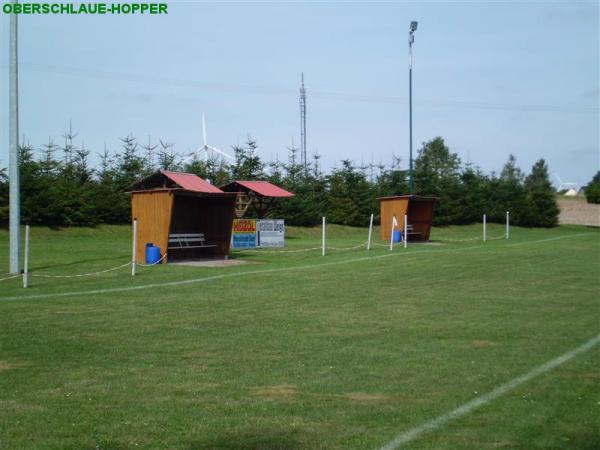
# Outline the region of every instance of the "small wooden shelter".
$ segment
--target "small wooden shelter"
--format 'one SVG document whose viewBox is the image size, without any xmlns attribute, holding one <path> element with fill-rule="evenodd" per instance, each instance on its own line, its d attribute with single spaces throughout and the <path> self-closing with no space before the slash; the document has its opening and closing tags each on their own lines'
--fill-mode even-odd
<svg viewBox="0 0 600 450">
<path fill-rule="evenodd" d="M 237 218 L 242 218 L 245 214 L 249 206 L 251 206 L 259 219 L 265 218 L 276 199 L 293 197 L 294 194 L 266 181 L 235 181 L 219 188 L 223 191 L 237 194 L 235 212 Z"/>
<path fill-rule="evenodd" d="M 406 235 L 408 241 L 429 241 L 431 226 L 436 198 L 411 195 L 396 196 L 377 198 L 380 202 L 380 236 L 382 240 L 389 240 L 391 236 L 392 222 L 395 215 L 398 225 L 393 229 L 400 230 L 404 235 L 405 231 L 404 216 L 407 215 L 408 229 Z"/>
<path fill-rule="evenodd" d="M 137 219 L 137 242 L 136 261 L 143 263 L 145 259 L 145 247 L 148 242 L 160 247 L 162 256 L 165 261 L 206 258 L 224 258 L 229 253 L 236 195 L 224 192 L 194 174 L 168 171 L 159 171 L 131 186 L 132 210 L 132 219 Z"/>
</svg>

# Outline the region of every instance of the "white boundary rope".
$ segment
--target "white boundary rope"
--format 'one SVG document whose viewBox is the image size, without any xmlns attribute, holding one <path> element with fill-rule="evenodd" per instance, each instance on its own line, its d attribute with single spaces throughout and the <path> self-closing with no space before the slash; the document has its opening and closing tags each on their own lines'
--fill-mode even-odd
<svg viewBox="0 0 600 450">
<path fill-rule="evenodd" d="M 311 248 L 291 250 L 277 250 L 255 249 L 251 248 L 247 249 L 236 249 L 233 251 L 240 252 L 264 253 L 273 254 L 278 254 L 297 253 L 313 251 L 320 250 L 323 248 L 321 247 L 315 247 Z"/>
<path fill-rule="evenodd" d="M 32 273 L 29 275 L 35 277 L 48 278 L 73 278 L 98 275 L 117 270 L 130 265 L 132 262 L 127 262 L 127 263 L 111 268 L 99 271 L 79 274 L 65 275 L 60 275 L 42 274 Z"/>
<path fill-rule="evenodd" d="M 148 264 L 136 263 L 136 266 L 145 267 L 151 267 L 155 266 L 159 264 L 167 257 L 167 253 L 165 251 L 165 254 L 157 261 L 151 264 Z"/>
<path fill-rule="evenodd" d="M 368 245 L 368 242 L 365 242 L 358 245 L 350 247 L 326 247 L 327 249 L 337 251 L 343 251 L 354 250 Z"/>
<path fill-rule="evenodd" d="M 128 286 L 82 291 L 74 291 L 18 296 L 0 297 L 0 301 L 11 301 L 30 300 L 79 296 L 97 295 L 120 292 L 126 292 L 165 287 L 180 286 L 246 276 L 305 270 L 356 263 L 356 262 L 375 261 L 390 257 L 411 257 L 424 254 L 433 255 L 483 249 L 482 245 L 457 248 L 449 248 L 434 251 L 428 250 L 423 250 L 408 252 L 395 252 L 370 256 L 355 257 L 349 259 L 329 261 L 320 263 L 296 266 L 226 273 L 212 276 L 166 282 L 152 283 L 135 286 Z M 527 241 L 510 244 L 501 248 L 509 248 L 566 239 L 593 235 L 597 233 L 589 232 L 585 233 L 579 233 L 531 241 Z"/>
<path fill-rule="evenodd" d="M 468 242 L 482 240 L 482 238 L 480 237 L 473 237 L 471 238 L 456 239 L 446 238 L 438 238 L 432 239 L 435 241 L 454 242 Z"/>
<path fill-rule="evenodd" d="M 384 244 L 375 242 L 370 245 L 388 248 L 391 246 L 388 244 Z M 401 242 L 397 242 L 393 243 L 393 247 L 401 246 L 403 245 L 403 241 L 399 241 Z"/>
<path fill-rule="evenodd" d="M 13 275 L 8 277 L 2 278 L 0 278 L 0 282 L 7 280 L 12 279 L 19 277 L 21 277 L 21 274 L 16 274 L 18 275 Z"/>
<path fill-rule="evenodd" d="M 31 273 L 30 276 L 44 278 L 76 278 L 80 277 L 100 275 L 106 273 L 114 271 L 133 264 L 132 262 L 128 262 L 121 265 L 107 269 L 99 271 L 79 274 L 65 275 L 54 275 L 42 273 Z M 152 267 L 161 263 L 167 256 L 166 252 L 159 260 L 154 263 L 150 264 L 146 264 L 136 263 L 136 266 L 141 267 Z M 21 275 L 15 275 L 15 276 L 7 278 L 6 279 L 15 278 Z M 4 279 L 0 279 L 2 282 Z"/>
<path fill-rule="evenodd" d="M 301 253 L 319 250 L 322 250 L 322 247 L 312 247 L 312 248 L 289 250 L 278 250 L 256 249 L 236 249 L 233 251 L 240 252 L 264 253 L 271 254 L 286 254 Z M 326 246 L 325 249 L 330 250 L 339 251 L 343 251 L 354 250 L 366 246 L 368 242 L 364 242 L 355 246 L 347 247 L 338 247 Z"/>
<path fill-rule="evenodd" d="M 434 238 L 433 241 L 455 242 L 468 242 L 481 240 L 485 242 L 486 239 L 487 240 L 497 240 L 506 239 L 506 232 L 501 235 L 496 237 L 487 237 L 487 235 L 485 240 L 482 237 L 476 237 L 460 239 L 440 238 Z"/>
</svg>

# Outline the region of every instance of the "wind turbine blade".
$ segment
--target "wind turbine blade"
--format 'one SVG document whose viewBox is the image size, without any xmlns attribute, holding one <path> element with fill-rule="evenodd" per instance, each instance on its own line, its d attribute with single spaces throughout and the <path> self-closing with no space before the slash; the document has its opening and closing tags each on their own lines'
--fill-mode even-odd
<svg viewBox="0 0 600 450">
<path fill-rule="evenodd" d="M 208 144 L 206 147 L 215 152 L 232 160 L 234 160 L 236 159 L 232 156 L 212 146 L 208 146 Z"/>
<path fill-rule="evenodd" d="M 207 144 L 207 139 L 206 126 L 204 112 L 202 115 L 202 123 L 203 141 L 205 148 Z"/>
</svg>

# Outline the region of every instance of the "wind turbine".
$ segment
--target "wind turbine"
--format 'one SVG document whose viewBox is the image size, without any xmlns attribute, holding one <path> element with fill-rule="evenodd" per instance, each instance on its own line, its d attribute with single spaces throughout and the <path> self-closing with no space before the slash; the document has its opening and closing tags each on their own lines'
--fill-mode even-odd
<svg viewBox="0 0 600 450">
<path fill-rule="evenodd" d="M 573 182 L 563 182 L 561 178 L 559 177 L 558 173 L 555 172 L 554 174 L 557 179 L 559 183 L 558 191 L 559 190 L 560 191 L 564 190 L 568 190 L 572 188 L 574 189 L 577 185 L 577 183 Z"/>
<path fill-rule="evenodd" d="M 202 114 L 202 127 L 203 141 L 203 145 L 194 152 L 196 158 L 200 152 L 203 152 L 203 157 L 205 164 L 209 158 L 209 151 L 218 154 L 222 157 L 227 158 L 231 160 L 235 160 L 236 158 L 219 149 L 213 146 L 208 144 L 207 140 L 207 136 L 205 118 L 204 114 Z"/>
</svg>

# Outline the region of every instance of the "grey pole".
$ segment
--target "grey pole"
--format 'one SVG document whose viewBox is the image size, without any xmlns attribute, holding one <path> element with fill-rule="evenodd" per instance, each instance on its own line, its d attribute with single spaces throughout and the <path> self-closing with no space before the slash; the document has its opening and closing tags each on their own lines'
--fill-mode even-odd
<svg viewBox="0 0 600 450">
<path fill-rule="evenodd" d="M 412 45 L 414 42 L 414 31 L 416 31 L 418 23 L 416 21 L 412 21 L 410 25 L 409 32 L 409 102 L 409 194 L 412 195 L 413 193 L 413 153 L 412 118 Z"/>
<path fill-rule="evenodd" d="M 10 258 L 10 273 L 20 273 L 20 198 L 18 142 L 19 131 L 18 120 L 18 52 L 17 41 L 18 25 L 17 21 L 18 15 L 13 13 L 10 17 L 9 70 L 9 200 L 9 236 L 10 242 L 9 246 Z M 17 0 L 12 0 L 13 5 L 17 3 Z"/>
</svg>

